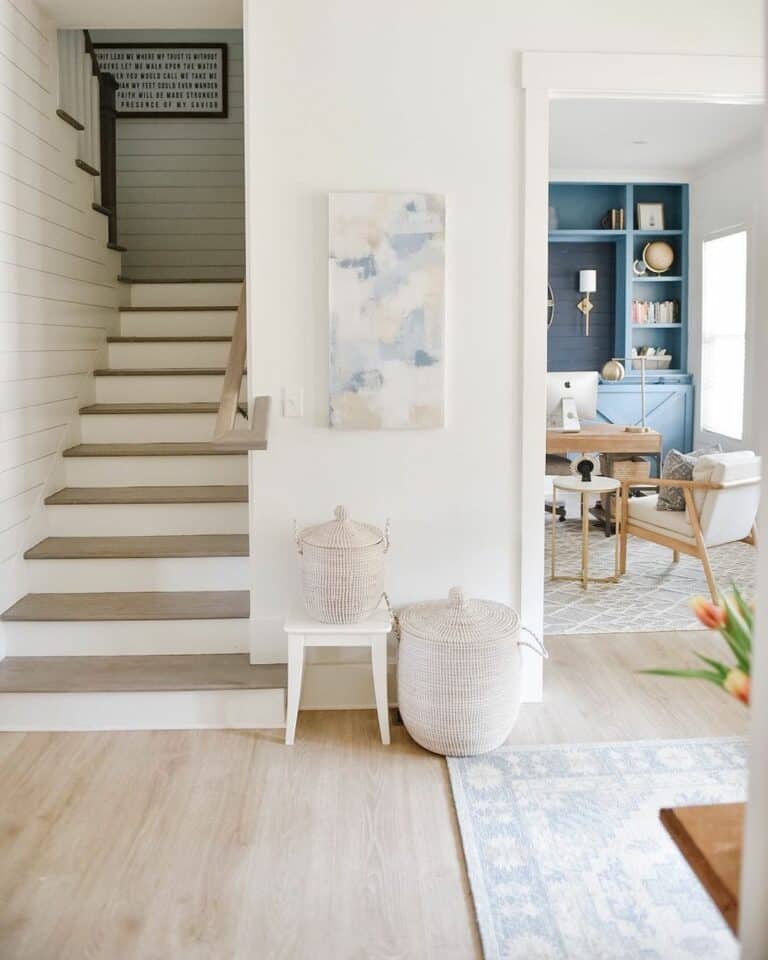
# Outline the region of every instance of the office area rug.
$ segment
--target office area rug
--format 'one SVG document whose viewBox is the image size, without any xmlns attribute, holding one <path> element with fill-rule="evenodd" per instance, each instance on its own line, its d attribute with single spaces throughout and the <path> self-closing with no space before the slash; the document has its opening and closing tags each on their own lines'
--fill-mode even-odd
<svg viewBox="0 0 768 960">
<path fill-rule="evenodd" d="M 627 574 L 617 583 L 591 583 L 586 592 L 577 581 L 550 581 L 551 527 L 547 521 L 545 541 L 544 632 L 549 635 L 656 631 L 701 629 L 688 606 L 688 598 L 698 595 L 710 596 L 701 562 L 695 558 L 681 555 L 678 563 L 673 563 L 671 550 L 631 536 L 628 541 Z M 734 582 L 750 597 L 754 596 L 757 551 L 748 544 L 739 542 L 714 548 L 709 553 L 716 581 L 725 590 Z M 567 520 L 557 524 L 556 539 L 557 573 L 565 575 L 578 575 L 581 561 L 581 520 Z M 595 576 L 613 575 L 616 537 L 606 538 L 601 529 L 591 529 L 589 544 L 590 573 Z"/>
<path fill-rule="evenodd" d="M 746 742 L 741 738 L 584 744 L 545 747 L 506 747 L 478 757 L 447 759 L 485 960 L 715 960 L 731 960 L 738 956 L 738 946 L 726 924 L 659 821 L 659 808 L 693 804 L 742 801 L 746 792 Z"/>
</svg>

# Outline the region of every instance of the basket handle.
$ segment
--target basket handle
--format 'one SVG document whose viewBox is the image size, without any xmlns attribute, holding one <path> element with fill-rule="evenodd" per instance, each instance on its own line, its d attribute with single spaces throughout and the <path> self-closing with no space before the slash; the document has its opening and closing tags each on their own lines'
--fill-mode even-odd
<svg viewBox="0 0 768 960">
<path fill-rule="evenodd" d="M 295 517 L 293 522 L 294 530 L 294 539 L 296 543 L 298 554 L 299 556 L 303 556 L 303 550 L 299 536 L 298 525 Z"/>
<path fill-rule="evenodd" d="M 518 640 L 518 646 L 524 646 L 533 650 L 543 658 L 541 659 L 548 659 L 549 655 L 542 639 L 539 638 L 535 633 L 525 626 L 521 626 L 520 629 L 529 635 L 534 640 L 533 644 L 523 640 Z"/>
<path fill-rule="evenodd" d="M 388 517 L 385 522 L 384 533 L 384 554 L 388 553 L 390 546 L 390 520 Z"/>
</svg>

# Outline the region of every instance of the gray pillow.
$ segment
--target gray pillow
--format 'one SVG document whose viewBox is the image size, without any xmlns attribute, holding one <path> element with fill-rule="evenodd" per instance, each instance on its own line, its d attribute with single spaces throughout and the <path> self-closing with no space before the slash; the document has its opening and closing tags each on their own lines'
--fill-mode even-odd
<svg viewBox="0 0 768 960">
<path fill-rule="evenodd" d="M 671 449 L 665 457 L 662 472 L 662 479 L 692 480 L 694 468 L 699 457 L 709 454 L 723 452 L 719 444 L 713 446 L 701 448 L 686 455 L 675 449 Z M 683 512 L 686 507 L 683 488 L 664 486 L 660 488 L 657 503 L 657 510 Z"/>
</svg>

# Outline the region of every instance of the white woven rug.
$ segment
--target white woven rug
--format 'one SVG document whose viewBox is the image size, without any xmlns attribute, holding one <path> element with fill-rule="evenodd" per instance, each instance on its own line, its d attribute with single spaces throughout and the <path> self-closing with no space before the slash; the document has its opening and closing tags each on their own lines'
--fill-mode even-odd
<svg viewBox="0 0 768 960">
<path fill-rule="evenodd" d="M 686 604 L 691 596 L 709 594 L 701 563 L 694 558 L 682 555 L 678 564 L 673 564 L 671 550 L 630 536 L 628 543 L 628 573 L 618 584 L 591 584 L 585 592 L 577 582 L 550 580 L 551 533 L 547 521 L 544 597 L 544 630 L 547 635 L 701 629 Z M 756 550 L 748 544 L 738 543 L 715 548 L 709 553 L 717 582 L 724 590 L 734 581 L 749 596 L 754 596 L 756 569 Z M 557 526 L 557 574 L 579 574 L 581 554 L 581 520 L 567 520 Z M 605 538 L 603 530 L 593 529 L 590 533 L 590 572 L 597 576 L 613 575 L 616 538 Z"/>
<path fill-rule="evenodd" d="M 447 759 L 485 960 L 735 960 L 739 947 L 717 910 L 658 820 L 660 807 L 744 800 L 746 780 L 746 741 L 735 739 L 655 741 L 522 748 L 509 746 L 479 757 Z"/>
</svg>

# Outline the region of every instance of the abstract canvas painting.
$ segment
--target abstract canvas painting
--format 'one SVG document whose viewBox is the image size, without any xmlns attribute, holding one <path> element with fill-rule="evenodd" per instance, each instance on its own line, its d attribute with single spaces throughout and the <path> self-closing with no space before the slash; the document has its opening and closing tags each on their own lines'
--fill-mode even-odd
<svg viewBox="0 0 768 960">
<path fill-rule="evenodd" d="M 330 422 L 333 427 L 359 429 L 438 428 L 444 426 L 444 358 L 445 198 L 436 194 L 333 193 L 329 200 L 330 398 Z"/>
</svg>

